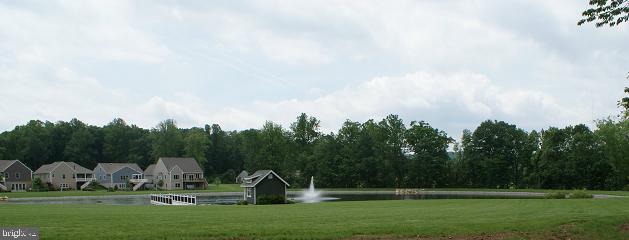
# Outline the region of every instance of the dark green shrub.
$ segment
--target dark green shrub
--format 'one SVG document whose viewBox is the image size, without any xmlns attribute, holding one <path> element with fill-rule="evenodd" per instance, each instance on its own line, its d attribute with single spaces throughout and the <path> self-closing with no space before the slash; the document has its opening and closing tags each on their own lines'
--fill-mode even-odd
<svg viewBox="0 0 629 240">
<path fill-rule="evenodd" d="M 576 199 L 589 198 L 593 198 L 593 195 L 580 190 L 579 191 L 575 191 L 570 194 L 569 198 Z"/>
<path fill-rule="evenodd" d="M 240 200 L 242 201 L 238 201 L 237 204 L 238 205 L 248 205 L 248 202 L 245 200 Z"/>
<path fill-rule="evenodd" d="M 565 199 L 567 194 L 564 192 L 548 192 L 550 193 L 546 193 L 545 196 L 546 199 Z"/>
<path fill-rule="evenodd" d="M 275 204 L 285 204 L 286 202 L 285 196 L 281 195 L 262 195 L 257 198 L 256 204 L 260 205 Z"/>
<path fill-rule="evenodd" d="M 31 190 L 34 191 L 47 191 L 49 190 L 47 184 L 43 183 L 40 178 L 35 178 L 34 180 L 33 178 Z"/>
<path fill-rule="evenodd" d="M 624 186 L 622 190 L 625 191 L 629 191 L 629 184 L 628 184 Z"/>
</svg>

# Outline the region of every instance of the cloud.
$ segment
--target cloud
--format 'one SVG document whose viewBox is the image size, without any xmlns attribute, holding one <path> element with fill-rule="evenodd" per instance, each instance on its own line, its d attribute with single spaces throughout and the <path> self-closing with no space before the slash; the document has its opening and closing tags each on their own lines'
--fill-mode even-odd
<svg viewBox="0 0 629 240">
<path fill-rule="evenodd" d="M 576 26 L 579 14 L 587 3 L 560 3 L 545 1 L 400 1 L 339 1 L 332 4 L 317 2 L 277 1 L 230 2 L 164 2 L 92 1 L 4 2 L 0 4 L 0 98 L 0 129 L 8 130 L 31 119 L 66 120 L 75 117 L 99 126 L 119 116 L 148 129 L 164 118 L 175 118 L 183 128 L 219 122 L 225 129 L 258 128 L 266 119 L 287 125 L 302 111 L 320 118 L 326 131 L 335 131 L 345 119 L 364 121 L 370 118 L 380 119 L 391 113 L 398 114 L 406 120 L 425 120 L 453 135 L 465 128 L 473 128 L 486 119 L 502 119 L 528 129 L 583 123 L 617 113 L 615 103 L 622 95 L 629 56 L 626 40 L 629 36 L 629 28 L 596 29 L 592 26 Z"/>
<path fill-rule="evenodd" d="M 301 112 L 320 118 L 324 131 L 336 131 L 345 120 L 364 121 L 371 119 L 379 120 L 389 114 L 398 114 L 409 123 L 413 120 L 425 120 L 437 127 L 447 130 L 450 135 L 458 136 L 463 129 L 455 123 L 461 121 L 468 123 L 467 128 L 471 128 L 483 120 L 488 119 L 505 120 L 528 129 L 540 129 L 552 125 L 564 125 L 587 121 L 587 116 L 581 108 L 559 102 L 555 97 L 534 89 L 509 89 L 501 87 L 482 74 L 465 72 L 450 74 L 427 72 L 417 72 L 401 76 L 379 77 L 310 99 L 290 99 L 278 101 L 256 101 L 244 106 L 209 109 L 201 104 L 202 100 L 191 98 L 179 98 L 172 100 L 167 100 L 157 97 L 152 98 L 140 107 L 143 116 L 152 116 L 148 119 L 176 118 L 183 126 L 201 126 L 212 123 L 218 123 L 227 129 L 243 129 L 260 126 L 267 120 L 274 121 L 288 127 Z"/>
</svg>

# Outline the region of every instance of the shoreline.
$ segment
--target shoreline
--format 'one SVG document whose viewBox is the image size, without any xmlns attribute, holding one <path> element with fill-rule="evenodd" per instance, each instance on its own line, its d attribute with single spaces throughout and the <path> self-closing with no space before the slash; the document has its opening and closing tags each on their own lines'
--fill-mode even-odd
<svg viewBox="0 0 629 240">
<path fill-rule="evenodd" d="M 505 197 L 520 197 L 543 198 L 546 193 L 542 192 L 519 192 L 515 191 L 511 192 L 501 191 L 465 191 L 455 190 L 451 191 L 439 190 L 428 190 L 410 194 L 399 194 L 402 195 L 433 195 L 437 196 L 444 195 L 469 196 Z M 150 192 L 152 193 L 129 194 L 86 196 L 62 196 L 40 197 L 28 197 L 10 198 L 4 202 L 34 200 L 69 200 L 92 199 L 121 199 L 136 198 L 160 193 Z M 351 190 L 323 190 L 319 191 L 324 195 L 378 195 L 382 194 L 389 195 L 396 195 L 396 191 L 392 190 L 369 190 L 365 191 Z M 219 197 L 242 196 L 243 192 L 191 192 L 187 193 L 175 193 L 178 194 L 210 197 L 214 196 Z M 622 196 L 606 194 L 592 194 L 593 198 L 597 199 L 620 198 L 624 198 L 627 196 Z M 287 191 L 287 195 L 292 197 L 297 196 L 303 191 Z M 164 194 L 168 193 L 166 190 Z"/>
</svg>

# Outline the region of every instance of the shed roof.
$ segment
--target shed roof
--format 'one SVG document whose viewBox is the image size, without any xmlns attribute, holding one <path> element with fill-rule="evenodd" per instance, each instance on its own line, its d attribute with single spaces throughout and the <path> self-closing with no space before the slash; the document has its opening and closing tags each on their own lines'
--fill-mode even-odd
<svg viewBox="0 0 629 240">
<path fill-rule="evenodd" d="M 285 180 L 281 178 L 278 174 L 271 170 L 259 170 L 244 178 L 243 184 L 241 184 L 241 187 L 254 187 L 258 184 L 270 174 L 274 175 L 288 186 L 291 186 Z M 249 184 L 247 181 L 250 180 Z"/>
</svg>

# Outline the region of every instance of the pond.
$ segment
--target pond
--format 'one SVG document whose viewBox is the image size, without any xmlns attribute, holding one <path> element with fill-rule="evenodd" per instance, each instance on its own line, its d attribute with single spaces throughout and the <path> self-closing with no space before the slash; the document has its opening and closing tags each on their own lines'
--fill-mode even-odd
<svg viewBox="0 0 629 240">
<path fill-rule="evenodd" d="M 385 191 L 372 191 L 368 192 L 354 191 L 337 191 L 335 192 L 324 192 L 322 196 L 331 201 L 355 201 L 378 200 L 413 200 L 436 199 L 506 199 L 504 198 L 518 199 L 543 198 L 543 194 L 535 193 L 515 193 L 493 192 L 456 192 L 452 191 L 446 192 L 427 192 L 419 194 L 397 195 L 393 192 Z M 113 195 L 111 196 L 91 196 L 30 198 L 17 198 L 2 202 L 0 204 L 96 204 L 119 205 L 150 205 L 149 195 Z M 235 204 L 243 198 L 241 193 L 234 192 L 232 193 L 210 193 L 190 194 L 197 196 L 197 203 L 200 205 L 226 205 Z M 298 198 L 301 193 L 297 192 L 289 192 L 288 197 L 290 199 Z"/>
</svg>

